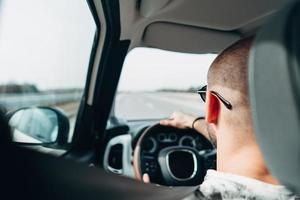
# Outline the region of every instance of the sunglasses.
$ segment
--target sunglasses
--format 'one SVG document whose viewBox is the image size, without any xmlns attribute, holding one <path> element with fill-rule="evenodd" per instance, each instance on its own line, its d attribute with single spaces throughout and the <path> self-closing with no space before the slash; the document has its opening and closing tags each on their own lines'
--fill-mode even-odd
<svg viewBox="0 0 300 200">
<path fill-rule="evenodd" d="M 231 110 L 232 108 L 232 107 L 231 103 L 222 97 L 221 95 L 214 91 L 211 91 L 211 93 L 217 97 L 224 105 L 227 109 Z M 205 102 L 206 99 L 207 85 L 203 87 L 197 91 L 197 92 L 200 96 L 203 101 Z"/>
</svg>

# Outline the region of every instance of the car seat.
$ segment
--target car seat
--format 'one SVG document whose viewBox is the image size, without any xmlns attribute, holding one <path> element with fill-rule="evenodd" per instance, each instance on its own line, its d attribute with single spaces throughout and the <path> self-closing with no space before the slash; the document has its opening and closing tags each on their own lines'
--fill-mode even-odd
<svg viewBox="0 0 300 200">
<path fill-rule="evenodd" d="M 257 139 L 263 153 L 267 165 L 271 172 L 280 182 L 299 195 L 300 193 L 300 70 L 299 65 L 300 43 L 300 2 L 296 1 L 276 14 L 258 33 L 252 47 L 249 60 L 249 83 L 250 99 L 253 121 Z"/>
</svg>

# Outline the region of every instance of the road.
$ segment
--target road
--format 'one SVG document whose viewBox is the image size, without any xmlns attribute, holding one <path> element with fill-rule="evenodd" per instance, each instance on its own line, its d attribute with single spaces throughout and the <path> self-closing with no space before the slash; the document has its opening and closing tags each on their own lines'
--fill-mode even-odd
<svg viewBox="0 0 300 200">
<path fill-rule="evenodd" d="M 117 96 L 115 106 L 116 106 L 115 111 L 116 116 L 122 117 L 129 120 L 138 119 L 152 119 L 165 118 L 170 116 L 173 111 L 180 111 L 187 112 L 196 115 L 203 115 L 204 111 L 204 104 L 198 95 L 193 93 L 158 92 L 120 92 Z M 71 119 L 75 117 L 78 109 L 81 93 L 70 91 L 70 92 L 55 94 L 48 93 L 34 94 L 0 94 L 0 104 L 10 111 L 21 107 L 36 106 L 53 106 L 58 107 L 65 111 L 69 118 Z"/>
<path fill-rule="evenodd" d="M 197 94 L 189 93 L 155 92 L 134 92 L 127 93 L 121 92 L 123 93 L 118 93 L 115 104 L 115 116 L 124 118 L 128 120 L 158 119 L 167 118 L 175 111 L 180 111 L 192 114 L 196 116 L 204 116 L 204 104 L 200 98 Z M 70 122 L 70 128 L 69 141 L 71 141 L 74 129 L 76 118 L 77 113 L 79 105 L 79 100 L 74 100 L 77 99 L 67 97 L 70 99 L 68 102 L 62 101 L 52 101 L 46 102 L 51 106 L 57 107 L 63 110 L 69 118 Z M 15 98 L 15 102 L 22 100 L 24 101 L 22 105 L 17 105 L 21 108 L 23 104 L 27 104 L 31 106 L 34 105 L 32 99 L 28 99 L 23 95 L 23 99 L 19 99 Z M 12 101 L 3 101 L 8 105 L 15 106 Z M 38 103 L 47 98 L 42 97 L 40 101 L 38 101 L 39 99 L 35 97 L 37 105 L 39 105 Z"/>
<path fill-rule="evenodd" d="M 155 119 L 166 118 L 170 116 L 174 111 L 181 111 L 189 113 L 197 116 L 204 115 L 204 104 L 200 98 L 197 94 L 187 93 L 156 92 L 140 92 L 138 93 L 119 93 L 117 96 L 115 106 L 115 115 L 123 117 L 128 120 L 143 119 Z"/>
<path fill-rule="evenodd" d="M 35 93 L 25 93 L 5 94 L 1 94 L 0 92 L 0 105 L 4 107 L 7 110 L 12 110 L 17 109 L 22 107 L 39 106 L 50 106 L 69 103 L 69 102 L 80 101 L 80 100 L 82 96 L 82 91 L 67 91 L 65 92 L 58 93 L 54 92 L 50 92 L 46 93 L 47 92 Z"/>
</svg>

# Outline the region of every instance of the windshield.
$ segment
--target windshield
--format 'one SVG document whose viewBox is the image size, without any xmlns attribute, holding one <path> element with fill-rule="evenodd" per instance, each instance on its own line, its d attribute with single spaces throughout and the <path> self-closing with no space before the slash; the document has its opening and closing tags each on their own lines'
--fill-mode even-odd
<svg viewBox="0 0 300 200">
<path fill-rule="evenodd" d="M 206 84 L 207 72 L 210 65 L 216 56 L 215 54 L 192 54 L 172 52 L 150 48 L 136 48 L 129 53 L 126 58 L 124 63 L 118 90 L 115 101 L 114 116 L 124 118 L 130 121 L 133 120 L 158 119 L 167 118 L 175 111 L 183 111 L 197 116 L 204 115 L 204 104 L 196 92 L 199 88 Z"/>
</svg>

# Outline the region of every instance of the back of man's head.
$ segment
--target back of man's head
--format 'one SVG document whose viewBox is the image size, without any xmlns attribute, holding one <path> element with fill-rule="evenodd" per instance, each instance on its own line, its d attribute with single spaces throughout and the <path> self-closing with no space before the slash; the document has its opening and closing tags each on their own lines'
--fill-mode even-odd
<svg viewBox="0 0 300 200">
<path fill-rule="evenodd" d="M 248 124 L 251 123 L 250 114 L 249 104 L 248 85 L 248 61 L 249 53 L 253 37 L 248 37 L 237 42 L 232 45 L 224 50 L 214 61 L 208 73 L 208 90 L 216 90 L 227 100 L 232 104 L 232 110 L 227 112 L 222 112 L 226 115 L 226 121 L 230 124 L 234 125 L 239 124 L 244 122 Z"/>
</svg>

